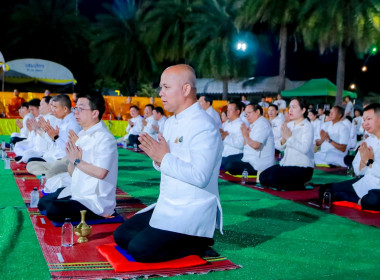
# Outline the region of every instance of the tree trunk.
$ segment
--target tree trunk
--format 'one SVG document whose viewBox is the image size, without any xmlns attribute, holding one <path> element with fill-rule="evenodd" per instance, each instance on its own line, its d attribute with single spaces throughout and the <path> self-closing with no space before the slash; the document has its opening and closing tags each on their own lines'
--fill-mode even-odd
<svg viewBox="0 0 380 280">
<path fill-rule="evenodd" d="M 342 44 L 340 44 L 339 48 L 338 57 L 337 76 L 336 80 L 337 92 L 335 101 L 335 105 L 342 105 L 343 97 L 344 82 L 345 76 L 345 63 L 346 51 L 346 47 Z"/>
<path fill-rule="evenodd" d="M 280 92 L 285 89 L 286 69 L 286 63 L 287 43 L 287 29 L 286 25 L 282 25 L 280 31 L 280 55 L 279 74 L 278 89 L 278 93 L 282 93 Z"/>
<path fill-rule="evenodd" d="M 223 87 L 222 100 L 227 100 L 228 96 L 228 80 L 227 78 L 222 80 L 223 84 Z"/>
</svg>

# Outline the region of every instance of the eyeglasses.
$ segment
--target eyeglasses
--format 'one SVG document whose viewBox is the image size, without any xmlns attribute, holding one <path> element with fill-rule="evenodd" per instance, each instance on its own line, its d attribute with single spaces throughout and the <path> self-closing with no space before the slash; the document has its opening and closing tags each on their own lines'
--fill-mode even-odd
<svg viewBox="0 0 380 280">
<path fill-rule="evenodd" d="M 74 113 L 81 113 L 86 110 L 91 110 L 91 111 L 93 110 L 89 108 L 87 109 L 79 107 L 74 107 L 73 109 Z"/>
</svg>

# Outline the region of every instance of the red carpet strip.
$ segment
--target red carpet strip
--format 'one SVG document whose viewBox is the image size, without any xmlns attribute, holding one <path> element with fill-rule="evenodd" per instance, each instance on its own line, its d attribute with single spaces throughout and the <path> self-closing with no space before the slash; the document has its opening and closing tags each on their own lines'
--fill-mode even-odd
<svg viewBox="0 0 380 280">
<path fill-rule="evenodd" d="M 374 211 L 364 211 L 357 207 L 353 208 L 348 206 L 347 201 L 345 204 L 333 203 L 330 209 L 322 209 L 318 199 L 318 185 L 313 185 L 314 189 L 309 190 L 289 191 L 278 191 L 270 188 L 266 188 L 256 185 L 256 178 L 249 178 L 247 184 L 241 184 L 241 178 L 235 177 L 224 173 L 224 171 L 221 171 L 219 178 L 230 182 L 273 195 L 278 197 L 296 202 L 316 209 L 347 218 L 362 224 L 373 226 L 380 228 L 380 212 Z M 328 172 L 336 174 L 343 172 L 341 167 L 334 168 Z M 329 168 L 322 167 L 318 167 L 318 169 L 324 170 Z"/>
<path fill-rule="evenodd" d="M 141 271 L 123 272 L 116 272 L 109 262 L 98 252 L 97 246 L 114 243 L 113 233 L 120 223 L 92 225 L 92 233 L 87 243 L 76 243 L 77 237 L 74 235 L 74 246 L 70 248 L 61 247 L 61 227 L 56 227 L 44 216 L 42 216 L 36 208 L 28 208 L 31 220 L 45 258 L 50 272 L 53 279 L 93 279 L 116 278 L 131 279 L 141 277 L 148 278 L 160 276 L 164 277 L 188 274 L 204 274 L 213 271 L 222 271 L 240 268 L 240 266 L 233 263 L 224 257 L 211 257 L 203 258 L 206 264 L 188 267 L 157 269 L 151 269 L 147 268 Z M 14 174 L 17 185 L 20 191 L 21 195 L 27 206 L 30 201 L 30 193 L 34 187 L 39 187 L 39 180 L 33 175 L 28 173 L 24 164 L 18 164 L 12 160 L 11 167 Z M 132 197 L 118 188 L 117 191 L 117 212 L 125 218 L 131 217 L 138 211 L 145 207 L 139 200 Z M 11 152 L 8 157 L 12 157 Z"/>
</svg>

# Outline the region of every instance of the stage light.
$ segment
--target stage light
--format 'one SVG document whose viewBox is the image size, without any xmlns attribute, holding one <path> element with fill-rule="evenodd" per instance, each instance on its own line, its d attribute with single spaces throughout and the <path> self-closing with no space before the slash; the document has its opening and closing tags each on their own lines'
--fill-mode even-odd
<svg viewBox="0 0 380 280">
<path fill-rule="evenodd" d="M 368 66 L 364 66 L 361 68 L 362 72 L 366 72 L 368 70 L 367 67 Z"/>
<path fill-rule="evenodd" d="M 349 86 L 351 90 L 357 89 L 356 88 L 356 84 L 353 83 Z"/>
</svg>

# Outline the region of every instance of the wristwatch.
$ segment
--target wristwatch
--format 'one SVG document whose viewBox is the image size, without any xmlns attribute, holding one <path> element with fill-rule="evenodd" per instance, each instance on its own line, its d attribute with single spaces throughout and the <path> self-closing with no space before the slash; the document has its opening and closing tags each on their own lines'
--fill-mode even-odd
<svg viewBox="0 0 380 280">
<path fill-rule="evenodd" d="M 333 141 L 330 137 L 328 141 L 329 143 L 333 142 Z"/>
<path fill-rule="evenodd" d="M 57 136 L 54 136 L 54 143 L 59 137 L 59 135 L 55 135 Z"/>
<path fill-rule="evenodd" d="M 374 163 L 374 159 L 369 159 L 367 162 L 366 166 L 369 166 Z"/>
<path fill-rule="evenodd" d="M 73 164 L 75 167 L 82 161 L 79 159 L 75 159 L 75 160 Z"/>
</svg>

